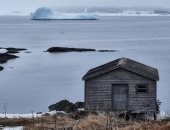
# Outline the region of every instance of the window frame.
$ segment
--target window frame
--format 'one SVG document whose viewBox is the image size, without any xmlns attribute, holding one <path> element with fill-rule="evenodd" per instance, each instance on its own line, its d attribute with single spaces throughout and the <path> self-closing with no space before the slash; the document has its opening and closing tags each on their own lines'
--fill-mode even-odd
<svg viewBox="0 0 170 130">
<path fill-rule="evenodd" d="M 149 85 L 147 84 L 137 84 L 136 87 L 136 94 L 148 94 L 149 92 Z M 139 91 L 140 89 L 143 90 L 141 89 L 145 90 L 147 90 L 142 92 L 143 91 Z M 140 87 L 147 87 L 145 88 L 138 88 Z"/>
</svg>

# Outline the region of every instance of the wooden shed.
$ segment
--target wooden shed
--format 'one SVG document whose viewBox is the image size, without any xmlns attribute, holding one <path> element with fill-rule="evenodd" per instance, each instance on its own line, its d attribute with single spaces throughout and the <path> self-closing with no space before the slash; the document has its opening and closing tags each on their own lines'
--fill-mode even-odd
<svg viewBox="0 0 170 130">
<path fill-rule="evenodd" d="M 157 82 L 159 79 L 158 69 L 151 67 L 130 59 L 126 58 L 123 57 L 102 65 L 90 70 L 84 75 L 82 79 L 85 80 L 85 108 L 86 110 L 95 111 L 105 111 L 109 110 L 116 111 L 128 111 L 136 113 L 139 113 L 150 112 L 154 114 L 157 112 Z"/>
</svg>

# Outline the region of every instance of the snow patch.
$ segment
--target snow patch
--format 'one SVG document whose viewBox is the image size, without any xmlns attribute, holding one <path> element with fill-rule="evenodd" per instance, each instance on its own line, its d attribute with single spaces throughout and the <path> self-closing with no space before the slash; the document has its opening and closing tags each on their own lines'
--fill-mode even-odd
<svg viewBox="0 0 170 130">
<path fill-rule="evenodd" d="M 23 114 L 6 114 L 6 117 L 4 113 L 0 113 L 0 118 L 6 118 L 4 117 L 11 118 L 32 118 L 32 116 L 36 117 L 40 117 L 46 114 L 52 115 L 59 114 L 67 114 L 63 111 L 52 111 L 48 112 L 38 114 L 36 113 L 31 114 L 33 113 Z"/>
<path fill-rule="evenodd" d="M 32 113 L 28 113 L 30 114 L 6 114 L 6 117 L 9 118 L 32 118 Z M 33 113 L 34 117 L 40 117 L 42 115 L 40 114 Z M 0 112 L 0 118 L 5 118 L 5 114 L 1 114 Z"/>
<path fill-rule="evenodd" d="M 1 129 L 3 130 L 23 130 L 23 127 L 22 126 L 18 126 L 16 127 L 5 127 Z"/>
<path fill-rule="evenodd" d="M 51 9 L 52 8 L 45 7 L 41 7 L 37 9 L 36 10 L 36 11 L 31 14 L 31 19 L 36 20 L 97 20 L 97 15 L 94 13 L 65 13 L 57 12 Z"/>
<path fill-rule="evenodd" d="M 8 53 L 7 52 L 7 50 L 5 49 L 0 49 L 0 54 Z"/>
</svg>

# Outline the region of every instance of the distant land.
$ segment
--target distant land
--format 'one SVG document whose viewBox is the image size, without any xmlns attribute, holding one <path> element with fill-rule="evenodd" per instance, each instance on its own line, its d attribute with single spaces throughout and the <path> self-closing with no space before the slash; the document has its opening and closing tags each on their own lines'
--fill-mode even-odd
<svg viewBox="0 0 170 130">
<path fill-rule="evenodd" d="M 100 12 L 111 13 L 119 13 L 125 11 L 131 10 L 136 11 L 156 11 L 154 10 L 166 11 L 170 12 L 170 8 L 154 7 L 57 7 L 53 9 L 56 9 L 57 11 L 72 12 L 77 13 L 85 11 L 92 12 L 96 12 L 96 11 Z"/>
<path fill-rule="evenodd" d="M 79 13 L 84 12 L 95 13 L 93 12 L 98 13 L 122 13 L 127 11 L 136 12 L 137 14 L 141 12 L 146 12 L 144 13 L 148 12 L 154 14 L 170 14 L 170 8 L 156 7 L 86 7 L 80 6 L 82 7 L 53 7 L 52 9 L 58 12 L 71 13 Z M 15 10 L 8 12 L 3 12 L 1 9 L 0 14 L 1 15 L 21 15 L 19 16 L 26 15 L 30 15 L 32 11 L 33 12 L 36 10 L 31 10 L 26 12 L 19 10 Z M 37 8 L 39 8 L 38 6 Z"/>
</svg>

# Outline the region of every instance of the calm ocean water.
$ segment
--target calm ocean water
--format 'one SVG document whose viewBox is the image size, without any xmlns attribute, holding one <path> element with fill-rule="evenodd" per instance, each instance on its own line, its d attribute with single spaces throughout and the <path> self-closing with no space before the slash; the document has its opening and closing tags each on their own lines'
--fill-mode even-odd
<svg viewBox="0 0 170 130">
<path fill-rule="evenodd" d="M 156 17 L 101 17 L 100 20 L 94 21 L 70 21 L 72 20 L 65 21 L 61 20 L 57 21 L 32 21 L 27 17 L 5 16 L 0 16 L 0 47 L 17 47 L 26 48 L 33 53 L 24 53 L 16 54 L 21 57 L 18 59 L 9 61 L 8 63 L 3 65 L 5 68 L 0 74 L 0 113 L 4 112 L 2 104 L 7 103 L 7 113 L 28 113 L 31 111 L 47 111 L 49 105 L 54 103 L 62 99 L 68 99 L 73 102 L 78 101 L 83 101 L 84 97 L 84 91 L 83 82 L 81 79 L 84 74 L 90 69 L 120 57 L 128 57 L 148 65 L 155 67 L 159 69 L 160 79 L 158 83 L 158 93 L 157 91 L 158 98 L 162 103 L 161 107 L 164 111 L 170 108 L 170 66 L 169 68 L 170 60 L 170 17 L 166 16 Z M 70 53 L 50 54 L 43 51 L 53 46 L 76 47 L 80 47 L 100 49 L 115 49 L 119 51 L 115 52 L 108 52 L 102 53 L 96 52 L 74 53 Z"/>
</svg>

